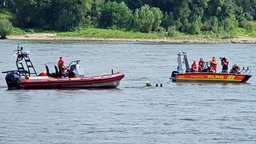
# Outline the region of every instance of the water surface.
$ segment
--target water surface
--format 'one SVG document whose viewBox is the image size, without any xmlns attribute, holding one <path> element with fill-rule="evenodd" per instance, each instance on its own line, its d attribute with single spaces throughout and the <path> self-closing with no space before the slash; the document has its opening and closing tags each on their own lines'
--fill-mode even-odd
<svg viewBox="0 0 256 144">
<path fill-rule="evenodd" d="M 256 82 L 255 77 L 256 53 L 255 44 L 179 44 L 157 43 L 111 42 L 88 42 L 56 41 L 7 41 L 0 41 L 0 65 L 0 71 L 15 69 L 15 59 L 12 52 L 20 42 L 25 50 L 29 50 L 31 59 L 37 71 L 42 72 L 46 63 L 49 67 L 50 71 L 54 71 L 53 65 L 57 63 L 59 56 L 63 56 L 67 65 L 70 61 L 79 59 L 85 70 L 86 75 L 98 75 L 110 73 L 111 69 L 124 72 L 126 76 L 121 82 L 118 89 L 89 90 L 84 89 L 40 90 L 7 90 L 4 78 L 6 74 L 1 74 L 0 81 L 0 143 L 17 144 L 37 143 L 48 144 L 78 144 L 91 143 L 95 144 L 110 143 L 140 144 L 157 143 L 175 143 L 179 144 L 196 143 L 238 143 L 256 143 Z M 213 55 L 217 58 L 227 56 L 231 65 L 236 63 L 242 66 L 247 66 L 251 68 L 253 77 L 245 84 L 212 84 L 172 83 L 169 79 L 171 71 L 176 69 L 176 54 L 182 50 L 188 52 L 189 61 L 197 60 L 201 57 L 210 61 Z M 143 86 L 148 79 L 152 85 L 163 83 L 163 87 L 147 87 Z M 218 68 L 220 72 L 220 63 Z"/>
</svg>

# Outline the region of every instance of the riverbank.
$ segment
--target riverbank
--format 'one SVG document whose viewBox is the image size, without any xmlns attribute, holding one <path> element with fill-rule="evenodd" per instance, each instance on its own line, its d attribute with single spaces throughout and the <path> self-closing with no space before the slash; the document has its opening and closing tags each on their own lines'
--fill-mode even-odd
<svg viewBox="0 0 256 144">
<path fill-rule="evenodd" d="M 8 39 L 15 40 L 51 40 L 70 41 L 117 41 L 136 42 L 157 42 L 176 43 L 239 43 L 256 44 L 256 38 L 251 37 L 247 37 L 243 36 L 244 37 L 239 37 L 228 39 L 211 39 L 206 38 L 190 39 L 185 39 L 165 38 L 158 38 L 154 39 L 150 38 L 149 39 L 145 38 L 134 38 L 130 39 L 112 38 L 94 38 L 80 37 L 60 36 L 54 33 L 32 33 L 34 34 L 16 35 L 11 35 L 7 37 Z"/>
</svg>

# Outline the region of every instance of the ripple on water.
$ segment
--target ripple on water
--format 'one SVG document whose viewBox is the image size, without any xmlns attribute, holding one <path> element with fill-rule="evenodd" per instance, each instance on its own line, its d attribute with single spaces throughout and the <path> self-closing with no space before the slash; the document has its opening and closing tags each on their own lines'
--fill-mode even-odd
<svg viewBox="0 0 256 144">
<path fill-rule="evenodd" d="M 126 74 L 118 89 L 88 90 L 83 89 L 39 90 L 8 90 L 5 83 L 4 76 L 0 77 L 0 114 L 0 143 L 17 143 L 21 144 L 34 143 L 61 143 L 76 144 L 91 143 L 95 144 L 110 143 L 124 143 L 128 144 L 141 143 L 176 143 L 180 144 L 195 143 L 255 143 L 256 121 L 255 94 L 256 86 L 255 75 L 253 71 L 254 67 L 251 67 L 253 76 L 246 84 L 220 84 L 190 83 L 172 83 L 169 78 L 171 71 L 176 69 L 176 55 L 181 49 L 189 53 L 189 61 L 202 57 L 206 60 L 210 60 L 212 56 L 218 57 L 227 56 L 231 65 L 235 63 L 253 66 L 256 62 L 251 58 L 255 57 L 255 45 L 211 44 L 176 44 L 142 43 L 96 42 L 42 42 L 33 41 L 25 43 L 30 49 L 32 61 L 38 71 L 44 70 L 44 64 L 54 65 L 61 54 L 67 63 L 75 58 L 81 60 L 81 64 L 85 69 L 87 75 L 103 74 L 109 73 L 111 69 L 122 71 Z M 1 48 L 0 67 L 1 71 L 12 69 L 16 65 L 10 62 L 11 50 L 16 47 L 17 41 L 0 41 Z M 147 79 L 153 87 L 144 86 Z M 162 83 L 164 87 L 155 87 L 156 83 Z M 242 57 L 237 60 L 234 55 Z"/>
</svg>

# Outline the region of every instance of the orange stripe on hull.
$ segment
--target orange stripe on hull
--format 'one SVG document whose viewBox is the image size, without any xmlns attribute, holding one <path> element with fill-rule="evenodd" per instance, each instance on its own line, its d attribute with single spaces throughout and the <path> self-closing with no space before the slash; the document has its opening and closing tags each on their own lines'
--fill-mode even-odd
<svg viewBox="0 0 256 144">
<path fill-rule="evenodd" d="M 241 82 L 245 79 L 246 75 L 242 75 L 228 74 L 212 73 L 190 73 L 186 74 L 177 74 L 176 77 L 176 81 L 200 81 L 223 82 Z"/>
</svg>

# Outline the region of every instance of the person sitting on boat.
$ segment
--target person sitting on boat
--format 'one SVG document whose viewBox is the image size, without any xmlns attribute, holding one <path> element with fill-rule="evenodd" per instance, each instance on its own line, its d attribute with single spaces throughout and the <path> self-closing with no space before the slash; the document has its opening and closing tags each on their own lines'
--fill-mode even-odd
<svg viewBox="0 0 256 144">
<path fill-rule="evenodd" d="M 61 70 L 62 73 L 65 73 L 66 68 L 64 64 L 64 61 L 62 57 L 61 56 L 58 62 L 58 65 Z"/>
<path fill-rule="evenodd" d="M 194 60 L 192 65 L 191 66 L 191 72 L 197 72 L 197 65 L 195 60 Z"/>
<path fill-rule="evenodd" d="M 199 62 L 198 63 L 198 72 L 202 72 L 204 68 L 204 62 L 203 58 L 200 58 Z"/>
<path fill-rule="evenodd" d="M 240 74 L 240 66 L 239 66 L 236 64 L 235 63 L 230 71 L 230 73 L 236 74 Z"/>
<path fill-rule="evenodd" d="M 212 60 L 210 62 L 210 72 L 216 72 L 217 70 L 217 65 L 218 63 L 215 57 L 212 57 Z"/>
<path fill-rule="evenodd" d="M 42 71 L 39 75 L 40 76 L 47 76 L 47 72 L 46 71 Z"/>
<path fill-rule="evenodd" d="M 219 59 L 221 59 L 222 71 L 222 73 L 227 73 L 228 71 L 228 65 L 229 63 L 227 58 L 225 57 Z"/>
</svg>

